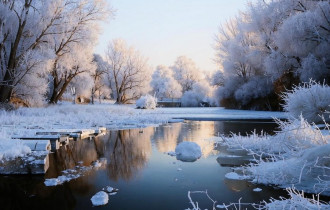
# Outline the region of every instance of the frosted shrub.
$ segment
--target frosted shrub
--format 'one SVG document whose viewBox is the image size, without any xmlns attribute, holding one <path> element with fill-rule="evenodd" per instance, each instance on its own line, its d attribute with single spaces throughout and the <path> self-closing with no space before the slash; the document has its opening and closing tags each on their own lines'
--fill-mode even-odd
<svg viewBox="0 0 330 210">
<path fill-rule="evenodd" d="M 297 86 L 291 91 L 287 92 L 282 96 L 285 102 L 284 106 L 284 110 L 290 113 L 294 118 L 298 118 L 301 114 L 307 121 L 316 123 L 322 121 L 322 115 L 326 121 L 330 121 L 329 115 L 330 113 L 330 87 L 325 84 L 322 85 L 313 81 L 308 82 L 310 83 L 306 83 L 302 86 Z"/>
<path fill-rule="evenodd" d="M 248 150 L 253 153 L 258 155 L 265 154 L 269 156 L 279 155 L 288 157 L 297 154 L 305 149 L 310 148 L 321 145 L 325 145 L 330 143 L 330 136 L 324 136 L 319 129 L 315 129 L 314 126 L 310 125 L 306 120 L 300 117 L 300 119 L 296 119 L 285 122 L 279 121 L 277 122 L 281 130 L 276 133 L 276 135 L 272 136 L 265 134 L 257 135 L 256 133 L 246 136 L 232 134 L 230 138 L 224 138 L 224 143 L 231 148 L 240 148 Z"/>
<path fill-rule="evenodd" d="M 224 138 L 224 144 L 233 149 L 244 149 L 254 156 L 255 164 L 251 164 L 240 168 L 244 173 L 253 182 L 268 185 L 272 184 L 284 188 L 288 187 L 294 184 L 297 189 L 312 193 L 321 193 L 325 195 L 330 195 L 330 181 L 329 176 L 330 170 L 329 166 L 330 162 L 330 135 L 328 135 L 330 125 L 326 124 L 326 130 L 321 130 L 310 124 L 300 116 L 300 119 L 289 120 L 289 122 L 277 122 L 281 128 L 274 136 L 264 135 L 259 136 L 254 133 L 248 136 L 233 135 L 229 138 Z"/>
<path fill-rule="evenodd" d="M 148 94 L 147 95 L 141 96 L 136 102 L 136 106 L 137 108 L 146 109 L 155 109 L 157 104 L 157 99 L 154 97 Z"/>
<path fill-rule="evenodd" d="M 287 199 L 283 198 L 282 197 L 278 200 L 272 198 L 270 202 L 265 204 L 264 208 L 272 210 L 272 209 L 276 210 L 277 209 L 316 209 L 314 210 L 323 209 L 329 209 L 330 207 L 330 203 L 323 202 L 319 200 L 318 196 L 312 198 L 308 198 L 304 196 L 304 192 L 300 192 L 293 188 L 288 188 L 286 189 L 291 198 Z"/>
</svg>

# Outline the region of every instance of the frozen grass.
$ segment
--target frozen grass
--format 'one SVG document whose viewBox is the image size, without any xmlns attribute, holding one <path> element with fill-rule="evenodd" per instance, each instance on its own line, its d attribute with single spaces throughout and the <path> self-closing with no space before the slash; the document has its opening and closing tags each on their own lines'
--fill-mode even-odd
<svg viewBox="0 0 330 210">
<path fill-rule="evenodd" d="M 304 196 L 304 192 L 300 192 L 293 188 L 288 188 L 286 189 L 290 197 L 291 198 L 285 199 L 287 198 L 281 198 L 277 200 L 275 199 L 271 199 L 269 203 L 265 202 L 264 201 L 264 206 L 260 209 L 267 209 L 271 210 L 284 209 L 284 210 L 289 209 L 313 210 L 329 210 L 330 208 L 330 203 L 327 203 L 319 200 L 319 196 L 313 196 L 312 198 L 308 198 Z"/>
<path fill-rule="evenodd" d="M 244 172 L 246 179 L 250 179 L 252 182 L 267 185 L 275 185 L 284 188 L 294 185 L 298 190 L 302 190 L 306 192 L 326 195 L 330 197 L 330 136 L 328 128 L 321 132 L 317 126 L 311 125 L 301 117 L 300 120 L 291 120 L 288 122 L 278 122 L 282 130 L 278 132 L 273 136 L 263 135 L 259 136 L 254 133 L 245 137 L 238 135 L 233 135 L 227 138 L 223 136 L 223 143 L 230 148 L 240 148 L 248 150 L 250 154 L 254 154 L 256 163 L 238 168 Z"/>
<path fill-rule="evenodd" d="M 322 122 L 324 118 L 328 123 L 330 120 L 330 87 L 325 84 L 320 84 L 315 82 L 311 80 L 309 83 L 306 83 L 302 86 L 297 86 L 291 91 L 287 92 L 282 96 L 285 102 L 284 109 L 290 113 L 293 117 L 298 118 L 303 113 L 304 118 L 311 122 L 316 122 L 314 123 Z"/>
<path fill-rule="evenodd" d="M 240 198 L 237 203 L 224 204 L 226 203 L 221 203 L 211 198 L 207 191 L 188 191 L 188 196 L 189 202 L 192 206 L 192 208 L 187 208 L 187 210 L 200 210 L 205 209 L 199 206 L 198 202 L 194 202 L 192 198 L 191 199 L 191 194 L 205 194 L 207 199 L 211 201 L 213 205 L 212 210 L 221 209 L 227 209 L 225 210 L 234 209 L 243 209 L 274 210 L 279 210 L 277 209 L 288 210 L 296 209 L 303 210 L 330 210 L 330 202 L 319 201 L 319 195 L 314 195 L 309 197 L 305 197 L 304 192 L 299 191 L 294 188 L 286 188 L 287 193 L 288 191 L 289 198 L 280 197 L 279 199 L 272 198 L 268 201 L 263 201 L 259 203 L 242 203 Z"/>
<path fill-rule="evenodd" d="M 276 132 L 276 135 L 272 136 L 263 133 L 260 135 L 253 133 L 247 136 L 232 134 L 230 138 L 223 137 L 224 142 L 223 143 L 231 148 L 236 149 L 245 149 L 256 155 L 261 156 L 267 156 L 278 157 L 283 158 L 284 155 L 289 157 L 297 155 L 302 151 L 306 149 L 321 145 L 330 144 L 330 139 L 329 130 L 325 130 L 329 133 L 326 136 L 324 131 L 322 132 L 317 126 L 309 124 L 304 118 L 300 117 L 300 119 L 295 119 L 288 121 L 290 122 L 277 121 L 281 131 Z"/>
</svg>

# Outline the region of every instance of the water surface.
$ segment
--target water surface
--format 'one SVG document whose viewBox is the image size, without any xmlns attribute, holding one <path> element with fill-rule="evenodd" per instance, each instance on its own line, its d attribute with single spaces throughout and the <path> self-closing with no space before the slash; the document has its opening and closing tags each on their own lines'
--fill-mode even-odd
<svg viewBox="0 0 330 210">
<path fill-rule="evenodd" d="M 187 121 L 183 123 L 177 123 L 141 129 L 110 131 L 105 135 L 94 140 L 88 140 L 72 141 L 67 147 L 62 147 L 50 157 L 51 166 L 44 178 L 50 178 L 62 175 L 61 171 L 70 168 L 74 168 L 79 162 L 87 166 L 99 158 L 107 158 L 107 164 L 99 169 L 90 171 L 82 177 L 55 187 L 45 187 L 43 176 L 35 177 L 18 176 L 0 177 L 0 209 L 119 209 L 123 210 L 127 209 L 182 209 L 191 208 L 187 195 L 188 191 L 201 190 L 208 190 L 209 195 L 220 203 L 238 202 L 241 197 L 241 202 L 257 202 L 281 195 L 287 195 L 283 190 L 276 190 L 270 187 L 259 186 L 243 181 L 225 179 L 225 174 L 233 170 L 228 165 L 219 163 L 218 157 L 223 155 L 224 151 L 215 146 L 214 142 L 211 138 L 218 135 L 227 135 L 232 132 L 244 134 L 254 131 L 258 132 L 265 131 L 272 132 L 276 127 L 275 123 L 263 122 L 243 122 L 235 121 L 231 122 L 217 121 Z M 195 162 L 182 162 L 166 154 L 170 151 L 174 151 L 177 144 L 183 141 L 193 141 L 202 146 L 203 157 Z M 108 205 L 93 208 L 90 198 L 104 187 L 108 185 L 119 189 L 118 195 L 110 196 Z M 195 194 L 191 197 L 197 202 L 202 209 L 211 209 L 212 204 L 203 194 Z M 252 192 L 255 187 L 263 188 L 263 192 Z"/>
</svg>

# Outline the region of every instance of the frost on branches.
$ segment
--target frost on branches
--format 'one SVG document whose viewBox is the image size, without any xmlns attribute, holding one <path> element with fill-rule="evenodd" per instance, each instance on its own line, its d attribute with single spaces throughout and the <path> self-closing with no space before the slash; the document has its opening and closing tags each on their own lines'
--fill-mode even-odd
<svg viewBox="0 0 330 210">
<path fill-rule="evenodd" d="M 330 138 L 329 127 L 325 130 L 319 130 L 315 125 L 311 125 L 302 118 L 299 120 L 291 120 L 288 122 L 279 122 L 281 130 L 273 136 L 263 134 L 260 136 L 254 134 L 247 136 L 233 135 L 228 138 L 224 138 L 224 144 L 231 148 L 242 148 L 254 155 L 256 164 L 251 165 L 239 168 L 244 171 L 246 177 L 255 183 L 259 183 L 269 185 L 274 185 L 285 188 L 293 185 L 299 190 L 303 190 L 310 193 L 320 193 L 326 195 L 330 195 L 330 178 L 329 176 L 330 170 L 329 166 L 330 162 Z"/>
<path fill-rule="evenodd" d="M 8 103 L 18 98 L 24 101 L 25 106 L 38 106 L 43 105 L 46 100 L 52 103 L 56 103 L 63 95 L 74 77 L 84 72 L 93 71 L 93 67 L 89 69 L 93 47 L 99 33 L 99 22 L 108 18 L 111 12 L 104 0 L 56 0 L 52 1 L 31 0 L 27 1 L 19 0 L 16 1 L 0 1 L 0 44 L 0 102 Z"/>
<path fill-rule="evenodd" d="M 284 91 L 291 90 L 293 86 L 297 85 L 301 82 L 307 82 L 311 79 L 329 85 L 330 81 L 330 72 L 329 68 L 330 48 L 329 40 L 330 34 L 330 6 L 329 1 L 287 0 L 282 0 L 266 1 L 258 0 L 248 5 L 247 10 L 221 27 L 217 37 L 216 46 L 216 52 L 217 62 L 224 72 L 224 84 L 217 89 L 216 99 L 223 106 L 233 108 L 274 110 L 281 109 L 282 98 L 280 96 Z"/>
<path fill-rule="evenodd" d="M 106 72 L 108 76 L 108 81 L 114 98 L 117 104 L 123 104 L 128 103 L 137 99 L 142 95 L 148 92 L 149 88 L 150 76 L 150 69 L 147 63 L 147 59 L 141 55 L 139 51 L 130 46 L 128 46 L 124 40 L 117 39 L 110 42 L 108 45 L 106 52 L 106 60 L 108 63 L 107 67 Z"/>
<path fill-rule="evenodd" d="M 285 102 L 284 106 L 284 110 L 288 112 L 295 118 L 298 118 L 301 114 L 307 121 L 317 123 L 321 122 L 324 120 L 328 122 L 330 121 L 330 87 L 325 84 L 321 84 L 311 81 L 308 83 L 306 83 L 302 86 L 298 86 L 294 87 L 292 91 L 287 92 L 282 96 Z"/>
<path fill-rule="evenodd" d="M 172 70 L 169 68 L 165 66 L 157 66 L 157 67 L 152 76 L 151 86 L 157 98 L 180 98 L 182 95 L 182 87 L 178 82 L 178 81 L 174 79 Z"/>
</svg>

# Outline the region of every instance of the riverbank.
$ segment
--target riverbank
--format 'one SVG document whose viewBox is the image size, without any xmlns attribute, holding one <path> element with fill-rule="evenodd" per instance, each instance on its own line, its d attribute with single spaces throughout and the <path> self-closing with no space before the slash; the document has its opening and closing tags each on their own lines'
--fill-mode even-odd
<svg viewBox="0 0 330 210">
<path fill-rule="evenodd" d="M 21 141 L 10 139 L 15 135 L 33 135 L 39 131 L 58 129 L 92 129 L 100 127 L 105 127 L 108 129 L 121 129 L 138 128 L 158 125 L 170 122 L 175 122 L 179 119 L 210 120 L 246 120 L 250 119 L 257 120 L 269 120 L 275 118 L 286 118 L 286 114 L 282 112 L 248 111 L 242 110 L 232 110 L 216 107 L 218 108 L 159 108 L 152 110 L 136 109 L 134 105 L 94 104 L 94 105 L 62 104 L 60 105 L 53 105 L 43 108 L 22 108 L 12 111 L 0 110 L 0 158 L 13 158 L 28 153 L 28 150 Z"/>
</svg>

